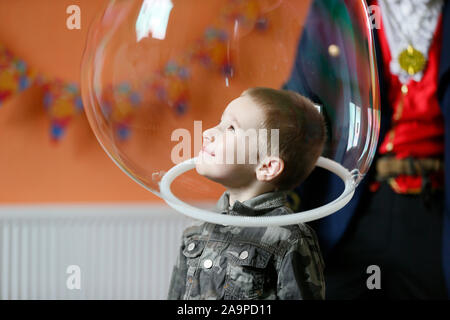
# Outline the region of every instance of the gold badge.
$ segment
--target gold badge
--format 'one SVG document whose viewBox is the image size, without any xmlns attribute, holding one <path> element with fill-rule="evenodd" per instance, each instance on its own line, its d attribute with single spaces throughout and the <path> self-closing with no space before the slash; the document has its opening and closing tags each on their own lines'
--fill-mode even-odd
<svg viewBox="0 0 450 320">
<path fill-rule="evenodd" d="M 407 71 L 409 75 L 413 75 L 425 69 L 426 60 L 423 54 L 410 45 L 409 44 L 408 48 L 401 52 L 398 59 L 400 65 L 403 70 Z"/>
</svg>

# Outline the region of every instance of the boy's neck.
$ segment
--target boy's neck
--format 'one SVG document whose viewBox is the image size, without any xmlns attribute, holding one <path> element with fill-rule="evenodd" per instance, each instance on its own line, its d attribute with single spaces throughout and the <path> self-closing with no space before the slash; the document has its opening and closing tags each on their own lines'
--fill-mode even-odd
<svg viewBox="0 0 450 320">
<path fill-rule="evenodd" d="M 275 190 L 276 189 L 272 186 L 260 186 L 255 188 L 253 187 L 242 189 L 234 189 L 228 188 L 227 190 L 229 193 L 229 202 L 231 208 L 234 204 L 236 200 L 242 202 L 253 198 L 264 193 L 270 192 Z"/>
</svg>

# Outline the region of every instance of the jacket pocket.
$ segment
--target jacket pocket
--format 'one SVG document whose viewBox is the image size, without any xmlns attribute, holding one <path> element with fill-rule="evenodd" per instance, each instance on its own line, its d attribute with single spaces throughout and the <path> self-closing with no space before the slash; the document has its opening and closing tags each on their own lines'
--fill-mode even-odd
<svg viewBox="0 0 450 320">
<path fill-rule="evenodd" d="M 195 258 L 201 255 L 204 249 L 205 245 L 205 240 L 200 240 L 191 239 L 187 240 L 186 244 L 182 252 L 185 257 L 189 259 Z"/>
<path fill-rule="evenodd" d="M 225 287 L 225 299 L 260 299 L 264 294 L 265 287 L 272 281 L 268 268 L 268 264 L 272 256 L 272 254 L 266 250 L 249 244 L 230 244 L 225 254 L 227 261 L 227 269 Z"/>
</svg>

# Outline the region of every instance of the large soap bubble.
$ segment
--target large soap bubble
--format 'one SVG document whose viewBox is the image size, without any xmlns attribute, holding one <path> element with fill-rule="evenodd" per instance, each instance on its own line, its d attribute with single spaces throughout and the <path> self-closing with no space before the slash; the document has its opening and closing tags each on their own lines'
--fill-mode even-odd
<svg viewBox="0 0 450 320">
<path fill-rule="evenodd" d="M 136 182 L 161 197 L 174 208 L 193 217 L 212 222 L 234 225 L 280 225 L 313 220 L 334 212 L 350 200 L 355 188 L 369 169 L 377 143 L 379 128 L 379 110 L 377 78 L 370 21 L 364 1 L 316 1 L 313 6 L 309 1 L 287 0 L 112 0 L 96 19 L 91 27 L 82 65 L 82 91 L 85 108 L 90 124 L 99 142 L 114 162 Z M 237 97 L 246 89 L 257 86 L 295 90 L 311 98 L 326 118 L 328 129 L 327 144 L 318 165 L 333 171 L 345 181 L 345 192 L 325 210 L 320 208 L 280 221 L 228 216 L 229 220 L 218 221 L 212 212 L 196 208 L 193 204 L 206 199 L 216 199 L 225 189 L 196 173 L 191 159 L 197 156 L 202 146 L 202 131 L 216 125 L 228 103 Z"/>
</svg>

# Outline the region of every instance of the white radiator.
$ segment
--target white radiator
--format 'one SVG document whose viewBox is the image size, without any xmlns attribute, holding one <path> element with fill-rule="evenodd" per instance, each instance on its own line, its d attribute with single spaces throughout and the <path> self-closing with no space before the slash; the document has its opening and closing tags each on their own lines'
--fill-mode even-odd
<svg viewBox="0 0 450 320">
<path fill-rule="evenodd" d="M 28 206 L 0 206 L 0 299 L 166 299 L 171 272 L 179 249 L 182 231 L 186 226 L 197 222 L 181 215 L 164 205 L 60 205 L 32 205 Z M 79 266 L 80 289 L 67 285 L 67 281 L 73 273 L 67 273 L 68 266 Z"/>
</svg>

